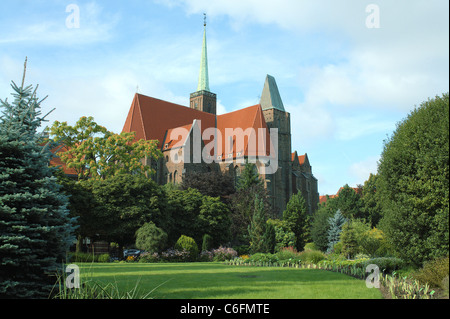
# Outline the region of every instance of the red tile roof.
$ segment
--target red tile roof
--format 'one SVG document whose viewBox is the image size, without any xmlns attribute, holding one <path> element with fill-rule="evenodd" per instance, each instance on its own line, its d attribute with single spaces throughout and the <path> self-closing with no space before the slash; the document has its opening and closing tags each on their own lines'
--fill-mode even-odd
<svg viewBox="0 0 450 319">
<path fill-rule="evenodd" d="M 136 131 L 136 139 L 155 139 L 159 141 L 160 145 L 164 150 L 169 149 L 188 136 L 180 136 L 175 140 L 171 140 L 171 135 L 176 128 L 183 128 L 189 131 L 194 120 L 200 120 L 201 130 L 202 135 L 207 128 L 216 128 L 220 132 L 222 147 L 222 151 L 220 155 L 224 159 L 229 156 L 233 158 L 241 156 L 265 156 L 270 154 L 270 147 L 271 147 L 269 131 L 266 124 L 261 108 L 259 104 L 218 116 L 183 106 L 139 94 L 135 95 L 122 131 L 127 132 Z M 235 136 L 241 132 L 245 134 L 248 128 L 253 129 L 255 134 L 245 137 L 243 145 L 238 144 Z M 229 135 L 233 135 L 233 152 L 225 149 L 228 143 Z M 212 137 L 208 137 L 202 141 L 206 145 L 211 141 Z M 249 140 L 254 140 L 256 145 L 253 147 L 248 144 Z M 263 136 L 258 129 L 262 129 L 265 133 L 265 141 Z M 167 144 L 167 148 L 163 144 Z M 274 151 L 272 147 L 272 155 Z"/>
</svg>

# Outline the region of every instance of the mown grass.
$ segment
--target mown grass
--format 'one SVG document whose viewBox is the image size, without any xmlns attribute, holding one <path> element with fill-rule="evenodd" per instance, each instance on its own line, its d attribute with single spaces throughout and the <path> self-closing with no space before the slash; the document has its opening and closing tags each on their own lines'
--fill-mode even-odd
<svg viewBox="0 0 450 319">
<path fill-rule="evenodd" d="M 370 289 L 366 287 L 365 282 L 343 274 L 314 269 L 275 268 L 267 267 L 241 267 L 225 265 L 220 263 L 157 263 L 153 264 L 137 263 L 92 263 L 90 264 L 79 264 L 82 283 L 87 280 L 107 285 L 112 283 L 121 291 L 131 291 L 137 287 L 140 295 L 145 295 L 152 290 L 148 297 L 158 299 L 377 299 L 382 298 L 380 291 L 374 288 Z"/>
</svg>

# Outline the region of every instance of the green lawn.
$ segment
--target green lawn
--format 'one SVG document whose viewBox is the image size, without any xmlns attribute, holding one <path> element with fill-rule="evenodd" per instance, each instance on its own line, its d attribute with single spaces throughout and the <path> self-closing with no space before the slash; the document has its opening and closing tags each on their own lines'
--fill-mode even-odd
<svg viewBox="0 0 450 319">
<path fill-rule="evenodd" d="M 108 263 L 93 263 L 91 264 L 79 264 L 82 282 L 87 278 L 104 283 L 115 283 L 120 291 L 130 291 L 138 284 L 139 292 L 146 293 L 156 288 L 149 297 L 157 299 L 194 299 L 198 298 L 209 299 L 217 298 L 224 299 L 347 299 L 361 298 L 365 299 L 382 298 L 379 290 L 374 288 L 370 289 L 366 287 L 365 282 L 346 275 L 322 270 L 285 268 L 231 266 L 220 263 Z"/>
</svg>

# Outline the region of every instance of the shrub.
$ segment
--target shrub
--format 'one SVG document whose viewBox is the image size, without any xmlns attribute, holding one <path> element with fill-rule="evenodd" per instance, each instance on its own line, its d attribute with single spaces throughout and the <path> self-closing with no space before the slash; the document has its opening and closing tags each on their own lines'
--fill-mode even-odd
<svg viewBox="0 0 450 319">
<path fill-rule="evenodd" d="M 148 222 L 150 223 L 146 223 L 136 231 L 136 248 L 151 252 L 156 252 L 160 251 L 164 249 L 166 245 L 168 237 L 167 233 L 162 230 L 162 229 L 157 227 L 153 222 Z"/>
<path fill-rule="evenodd" d="M 209 262 L 213 261 L 214 256 L 212 251 L 203 250 L 200 254 L 199 259 L 199 261 L 205 262 Z"/>
<path fill-rule="evenodd" d="M 250 262 L 268 262 L 272 263 L 277 262 L 279 261 L 278 257 L 276 254 L 264 253 L 256 253 L 251 256 L 245 261 Z"/>
<path fill-rule="evenodd" d="M 240 245 L 232 248 L 239 254 L 237 255 L 248 255 L 249 253 L 249 245 Z"/>
<path fill-rule="evenodd" d="M 280 249 L 280 251 L 276 253 L 276 257 L 277 256 L 279 261 L 288 261 L 286 260 L 297 258 L 299 254 L 295 248 L 291 246 L 289 247 L 285 247 Z"/>
<path fill-rule="evenodd" d="M 212 242 L 212 237 L 208 234 L 204 234 L 202 240 L 202 251 L 209 251 L 212 247 L 211 248 Z"/>
<path fill-rule="evenodd" d="M 319 264 L 319 262 L 325 259 L 325 254 L 320 251 L 316 250 L 306 250 L 300 253 L 300 258 L 302 262 L 303 263 L 307 264 L 308 263 L 315 264 Z"/>
<path fill-rule="evenodd" d="M 386 273 L 391 273 L 404 267 L 405 265 L 404 261 L 402 259 L 394 257 L 378 257 L 380 258 L 375 258 L 369 259 L 364 261 L 363 266 L 365 267 L 370 264 L 374 264 L 378 266 L 380 271 Z"/>
<path fill-rule="evenodd" d="M 158 253 L 156 252 L 153 253 L 149 252 L 145 252 L 140 255 L 139 262 L 144 263 L 151 263 L 158 262 L 160 261 L 160 257 Z"/>
<path fill-rule="evenodd" d="M 319 250 L 315 244 L 316 243 L 309 243 L 305 244 L 304 250 L 306 251 L 311 250 Z"/>
<path fill-rule="evenodd" d="M 103 262 L 103 263 L 111 261 L 110 260 L 110 255 L 107 253 L 103 254 L 102 254 L 98 256 L 98 262 Z"/>
<path fill-rule="evenodd" d="M 173 262 L 181 262 L 190 261 L 192 260 L 190 251 L 185 250 L 169 249 L 163 252 L 162 252 L 160 256 L 162 261 Z"/>
<path fill-rule="evenodd" d="M 214 249 L 212 252 L 214 257 L 213 258 L 214 261 L 224 261 L 232 259 L 238 256 L 237 252 L 232 248 L 226 248 L 221 246 L 217 249 Z"/>
<path fill-rule="evenodd" d="M 445 285 L 444 280 L 447 276 L 447 289 L 448 287 L 449 265 L 449 256 L 441 257 L 425 263 L 424 264 L 423 268 L 422 268 L 413 274 L 413 277 L 418 280 L 422 283 L 427 283 L 433 287 L 440 287 L 445 289 Z"/>
<path fill-rule="evenodd" d="M 185 251 L 189 252 L 189 260 L 192 261 L 196 260 L 199 254 L 198 247 L 194 239 L 190 237 L 183 235 L 181 235 L 179 239 L 177 241 L 175 245 L 175 250 L 181 251 L 185 250 Z"/>
</svg>

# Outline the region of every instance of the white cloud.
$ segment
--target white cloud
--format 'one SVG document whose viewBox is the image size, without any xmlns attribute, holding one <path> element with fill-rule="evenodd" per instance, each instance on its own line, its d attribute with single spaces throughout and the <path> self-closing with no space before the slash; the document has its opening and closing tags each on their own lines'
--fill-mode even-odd
<svg viewBox="0 0 450 319">
<path fill-rule="evenodd" d="M 16 23 L 11 25 L 7 33 L 0 34 L 0 44 L 26 43 L 31 44 L 38 43 L 41 45 L 72 46 L 96 43 L 107 41 L 111 39 L 113 35 L 112 31 L 120 19 L 119 13 L 109 14 L 95 2 L 91 2 L 82 5 L 78 5 L 80 21 L 79 27 L 71 27 L 67 25 L 65 18 L 69 17 L 73 12 L 67 13 L 63 11 L 57 16 L 47 17 L 43 20 L 35 17 L 30 17 L 29 23 Z"/>
<path fill-rule="evenodd" d="M 371 156 L 361 161 L 351 164 L 348 170 L 349 175 L 354 181 L 354 185 L 359 184 L 363 184 L 369 177 L 371 173 L 376 174 L 377 172 L 378 162 L 380 158 L 379 156 Z"/>
</svg>

